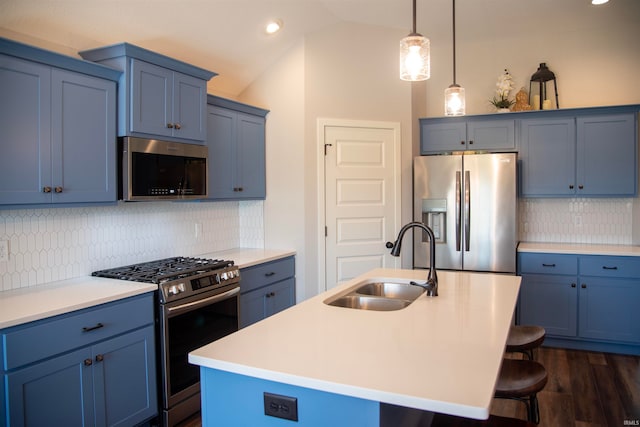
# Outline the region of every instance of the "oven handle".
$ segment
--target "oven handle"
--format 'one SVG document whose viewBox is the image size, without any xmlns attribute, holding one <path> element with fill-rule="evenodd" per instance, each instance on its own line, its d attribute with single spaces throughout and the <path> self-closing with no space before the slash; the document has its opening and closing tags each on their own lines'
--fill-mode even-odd
<svg viewBox="0 0 640 427">
<path fill-rule="evenodd" d="M 183 312 L 190 311 L 197 308 L 201 306 L 207 305 L 211 303 L 223 300 L 233 296 L 240 292 L 240 288 L 239 286 L 220 294 L 216 295 L 200 300 L 184 304 L 178 306 L 166 308 L 169 315 L 174 314 L 179 314 Z"/>
</svg>

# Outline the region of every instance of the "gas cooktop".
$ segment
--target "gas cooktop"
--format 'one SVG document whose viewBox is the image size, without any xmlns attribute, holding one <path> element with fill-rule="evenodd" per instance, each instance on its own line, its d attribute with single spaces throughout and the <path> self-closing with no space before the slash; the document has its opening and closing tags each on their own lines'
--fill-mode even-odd
<svg viewBox="0 0 640 427">
<path fill-rule="evenodd" d="M 103 270 L 93 272 L 92 276 L 148 283 L 161 284 L 171 280 L 179 279 L 212 271 L 223 269 L 234 265 L 234 261 L 186 257 L 174 257 Z"/>
</svg>

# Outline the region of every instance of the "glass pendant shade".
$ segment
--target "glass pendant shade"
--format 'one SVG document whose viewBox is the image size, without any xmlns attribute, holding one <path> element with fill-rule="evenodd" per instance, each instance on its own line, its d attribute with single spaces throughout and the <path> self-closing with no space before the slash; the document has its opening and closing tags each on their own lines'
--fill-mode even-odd
<svg viewBox="0 0 640 427">
<path fill-rule="evenodd" d="M 428 38 L 416 33 L 412 33 L 400 41 L 400 76 L 401 80 L 410 81 L 422 81 L 430 78 L 430 42 Z"/>
<path fill-rule="evenodd" d="M 456 84 L 451 84 L 445 91 L 445 116 L 460 116 L 465 115 L 465 89 L 460 86 Z"/>
</svg>

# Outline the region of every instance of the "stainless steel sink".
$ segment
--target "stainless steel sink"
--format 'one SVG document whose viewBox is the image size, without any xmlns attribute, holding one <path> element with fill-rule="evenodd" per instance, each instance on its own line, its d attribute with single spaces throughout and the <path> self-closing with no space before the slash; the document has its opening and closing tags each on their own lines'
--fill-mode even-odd
<svg viewBox="0 0 640 427">
<path fill-rule="evenodd" d="M 374 283 L 369 283 L 361 286 L 356 289 L 357 294 L 380 296 L 388 298 L 401 299 L 412 301 L 421 295 L 426 290 L 419 286 L 409 284 L 388 282 L 376 282 Z"/>
<path fill-rule="evenodd" d="M 377 282 L 361 283 L 354 286 L 347 291 L 334 296 L 324 301 L 324 303 L 332 306 L 364 310 L 383 311 L 393 311 L 402 309 L 408 306 L 416 299 L 425 292 L 425 288 L 407 283 L 386 282 Z"/>
<path fill-rule="evenodd" d="M 386 311 L 390 311 L 399 310 L 409 305 L 411 301 L 397 299 L 366 296 L 354 295 L 346 295 L 329 302 L 328 304 L 333 306 L 365 310 Z"/>
</svg>

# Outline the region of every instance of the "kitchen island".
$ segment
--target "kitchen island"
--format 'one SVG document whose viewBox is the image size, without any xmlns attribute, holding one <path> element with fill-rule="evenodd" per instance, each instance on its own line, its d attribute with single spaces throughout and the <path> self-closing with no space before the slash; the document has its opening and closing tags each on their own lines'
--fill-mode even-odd
<svg viewBox="0 0 640 427">
<path fill-rule="evenodd" d="M 339 425 L 365 426 L 384 425 L 385 408 L 411 408 L 408 412 L 438 412 L 479 419 L 487 419 L 520 285 L 520 277 L 506 275 L 439 271 L 439 297 L 427 297 L 424 293 L 407 307 L 397 311 L 373 311 L 331 306 L 324 301 L 347 292 L 360 282 L 425 280 L 425 270 L 375 269 L 324 293 L 190 353 L 189 362 L 201 366 L 202 411 L 203 426 L 288 425 L 289 421 L 265 415 L 264 392 L 296 398 L 296 403 L 285 403 L 282 412 L 297 409 L 298 424 L 306 426 Z"/>
</svg>

